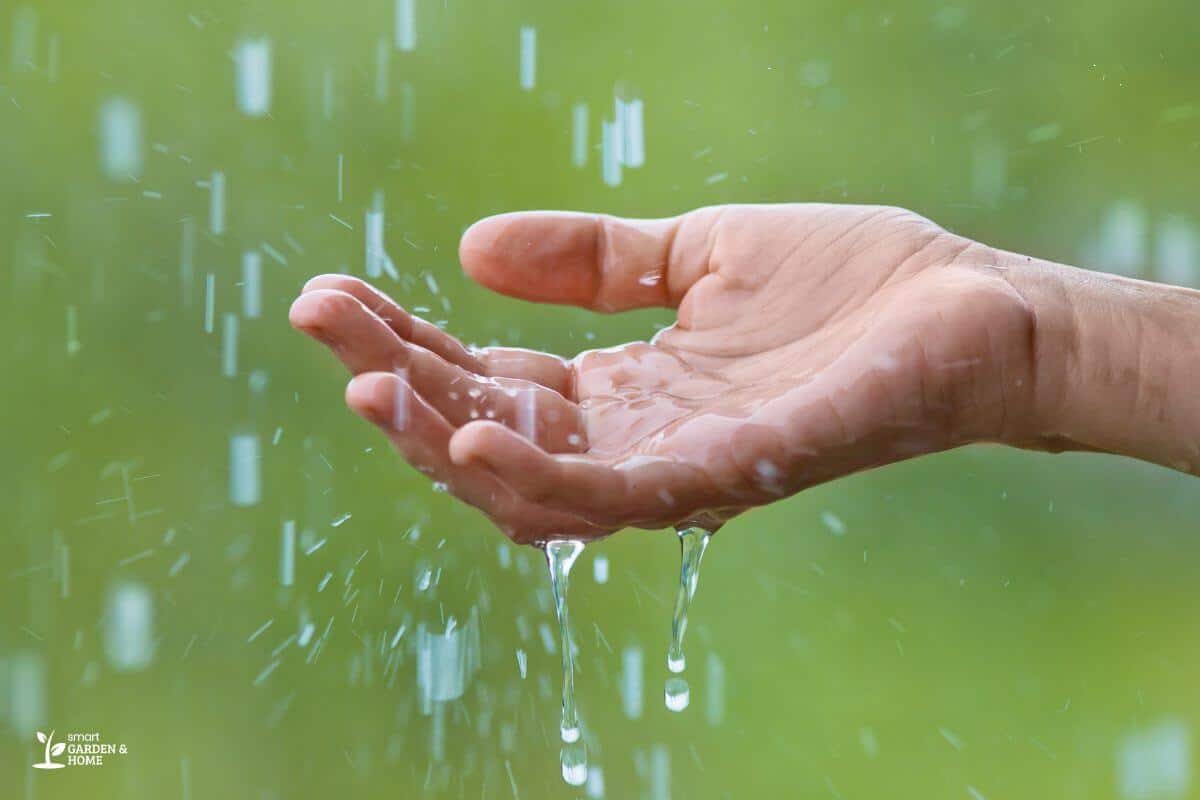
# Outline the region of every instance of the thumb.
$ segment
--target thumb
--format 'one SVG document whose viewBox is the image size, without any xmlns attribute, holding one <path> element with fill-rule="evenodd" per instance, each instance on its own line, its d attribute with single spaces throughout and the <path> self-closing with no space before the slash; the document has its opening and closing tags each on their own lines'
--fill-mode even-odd
<svg viewBox="0 0 1200 800">
<path fill-rule="evenodd" d="M 615 311 L 658 306 L 676 307 L 693 284 L 708 271 L 709 232 L 717 216 L 716 209 L 705 209 L 665 219 L 624 219 L 601 214 L 539 211 L 502 214 L 479 220 L 464 233 L 460 245 L 460 259 L 468 276 L 495 292 L 532 301 L 573 305 L 600 311 Z"/>
</svg>

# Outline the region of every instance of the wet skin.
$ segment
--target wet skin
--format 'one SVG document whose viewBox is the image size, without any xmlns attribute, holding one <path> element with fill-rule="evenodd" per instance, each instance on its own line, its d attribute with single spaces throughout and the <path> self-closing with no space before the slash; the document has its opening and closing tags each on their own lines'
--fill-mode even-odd
<svg viewBox="0 0 1200 800">
<path fill-rule="evenodd" d="M 1066 412 L 1061 396 L 1121 353 L 1078 353 L 1085 327 L 1066 320 L 1107 304 L 1129 286 L 1075 289 L 1080 271 L 999 251 L 956 235 L 909 211 L 887 207 L 794 204 L 705 208 L 665 220 L 627 220 L 588 214 L 525 212 L 486 218 L 465 232 L 459 249 L 463 267 L 474 280 L 497 292 L 531 301 L 577 305 L 605 313 L 660 305 L 677 309 L 677 321 L 649 341 L 581 353 L 571 359 L 515 348 L 469 349 L 451 335 L 405 311 L 379 291 L 352 276 L 324 275 L 309 281 L 290 311 L 291 324 L 327 345 L 355 375 L 345 391 L 349 407 L 380 427 L 413 465 L 486 514 L 513 540 L 528 542 L 562 537 L 595 538 L 628 526 L 651 528 L 696 524 L 712 529 L 745 510 L 856 471 L 974 442 L 991 441 L 1044 449 L 1121 449 L 1079 434 L 1103 423 L 1087 402 Z M 1172 453 L 1132 453 L 1179 467 Z"/>
</svg>

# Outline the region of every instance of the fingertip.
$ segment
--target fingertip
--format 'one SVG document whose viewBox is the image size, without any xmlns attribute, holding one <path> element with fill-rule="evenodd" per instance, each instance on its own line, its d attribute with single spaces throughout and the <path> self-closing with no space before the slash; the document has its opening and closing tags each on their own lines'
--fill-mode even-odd
<svg viewBox="0 0 1200 800">
<path fill-rule="evenodd" d="M 318 317 L 317 303 L 313 299 L 311 295 L 302 292 L 300 296 L 295 299 L 289 309 L 288 316 L 289 322 L 294 328 L 303 330 L 312 328 L 316 324 Z"/>
<path fill-rule="evenodd" d="M 358 300 L 343 292 L 327 289 L 319 289 L 300 294 L 289 309 L 289 322 L 295 328 L 307 331 L 318 331 L 328 326 L 331 321 L 348 308 L 348 304 L 358 304 Z"/>
<path fill-rule="evenodd" d="M 358 279 L 346 274 L 334 273 L 325 273 L 310 278 L 304 285 L 301 290 L 301 294 L 320 289 L 328 289 L 337 288 L 349 282 L 357 282 Z"/>
<path fill-rule="evenodd" d="M 500 423 L 487 420 L 481 420 L 468 423 L 455 432 L 449 441 L 449 454 L 452 461 L 459 466 L 465 466 L 475 461 L 480 460 L 491 463 L 487 456 L 490 448 L 509 438 L 511 432 Z"/>
<path fill-rule="evenodd" d="M 536 445 L 509 428 L 493 421 L 475 421 L 459 429 L 451 438 L 448 449 L 452 461 L 459 466 L 474 464 L 487 468 L 529 502 L 541 504 L 550 496 L 555 485 L 555 462 Z"/>
<path fill-rule="evenodd" d="M 494 263 L 494 256 L 503 232 L 517 214 L 511 212 L 482 218 L 469 226 L 460 239 L 459 252 L 459 259 L 465 273 L 477 282 L 490 287 L 488 280 L 491 267 Z"/>
<path fill-rule="evenodd" d="M 371 372 L 355 376 L 347 385 L 345 391 L 345 402 L 356 413 L 372 422 L 382 425 L 391 423 L 394 416 L 398 398 L 408 388 L 398 376 L 380 372 Z"/>
<path fill-rule="evenodd" d="M 555 211 L 519 211 L 485 217 L 469 227 L 460 240 L 460 260 L 467 275 L 491 291 L 532 301 L 580 305 L 587 305 L 595 278 L 593 267 L 596 228 L 594 215 Z"/>
<path fill-rule="evenodd" d="M 460 241 L 460 245 L 468 245 L 474 247 L 485 247 L 495 241 L 504 228 L 519 218 L 528 216 L 539 212 L 514 211 L 490 215 L 478 219 L 465 230 Z"/>
</svg>

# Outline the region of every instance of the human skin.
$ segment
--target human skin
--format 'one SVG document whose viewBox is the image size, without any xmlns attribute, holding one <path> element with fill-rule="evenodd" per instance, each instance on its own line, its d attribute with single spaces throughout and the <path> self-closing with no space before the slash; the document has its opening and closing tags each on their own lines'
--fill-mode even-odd
<svg viewBox="0 0 1200 800">
<path fill-rule="evenodd" d="M 575 305 L 606 313 L 658 305 L 677 309 L 677 322 L 648 341 L 580 353 L 572 359 L 516 348 L 469 348 L 354 277 L 327 274 L 310 280 L 290 310 L 291 324 L 327 345 L 355 376 L 345 390 L 349 407 L 384 430 L 408 462 L 484 513 L 518 543 L 602 536 L 625 527 L 657 528 L 695 524 L 714 529 L 740 512 L 857 471 L 981 441 L 1039 450 L 1094 450 L 1131 456 L 1189 472 L 1200 471 L 1200 349 L 1193 344 L 1200 326 L 1200 293 L 1082 270 L 995 249 L 946 231 L 918 214 L 892 207 L 791 204 L 711 207 L 660 220 L 628 220 L 593 214 L 526 212 L 489 217 L 463 235 L 459 257 L 468 275 L 490 290 L 531 301 Z"/>
</svg>

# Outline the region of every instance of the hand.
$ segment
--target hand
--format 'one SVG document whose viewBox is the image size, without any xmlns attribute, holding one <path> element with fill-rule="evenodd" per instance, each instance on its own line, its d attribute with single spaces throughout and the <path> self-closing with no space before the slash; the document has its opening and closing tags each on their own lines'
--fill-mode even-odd
<svg viewBox="0 0 1200 800">
<path fill-rule="evenodd" d="M 545 353 L 508 348 L 470 349 L 355 278 L 330 275 L 310 280 L 290 311 L 291 324 L 327 344 L 355 375 L 345 394 L 350 407 L 383 429 L 411 463 L 490 516 L 512 539 L 525 542 L 561 537 L 593 538 L 621 528 L 699 524 L 714 529 L 737 513 L 848 473 L 980 440 L 1024 441 L 1032 409 L 1034 313 L 1007 279 L 995 251 L 947 232 L 920 216 L 895 208 L 802 204 L 706 208 L 664 220 L 623 220 L 605 216 L 546 212 L 507 214 L 482 220 L 464 234 L 459 255 L 468 275 L 492 290 L 523 299 L 613 311 L 661 305 L 678 309 L 677 322 L 648 341 L 580 354 L 570 361 Z"/>
</svg>

